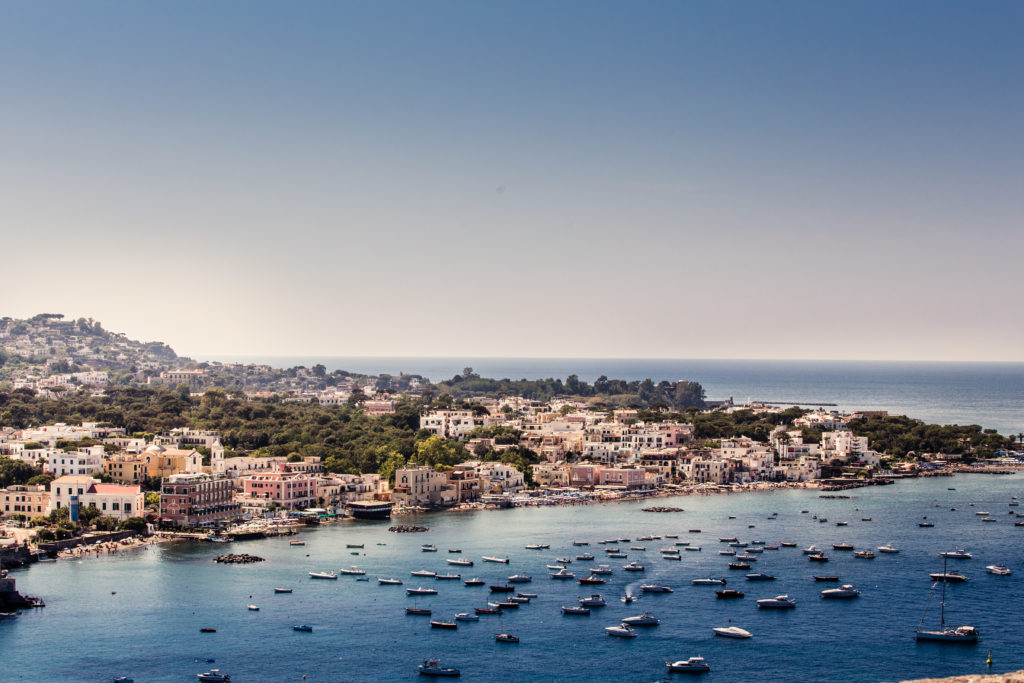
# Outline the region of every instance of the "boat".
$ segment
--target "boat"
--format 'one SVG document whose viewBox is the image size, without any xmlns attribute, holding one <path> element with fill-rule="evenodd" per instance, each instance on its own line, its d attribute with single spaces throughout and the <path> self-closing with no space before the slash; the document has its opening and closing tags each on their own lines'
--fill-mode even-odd
<svg viewBox="0 0 1024 683">
<path fill-rule="evenodd" d="M 314 579 L 320 579 L 335 580 L 339 577 L 333 572 L 309 572 L 309 576 Z"/>
<path fill-rule="evenodd" d="M 572 543 L 573 546 L 588 546 L 589 542 L 585 541 L 573 540 Z"/>
<path fill-rule="evenodd" d="M 477 615 L 485 614 L 501 614 L 501 609 L 498 607 L 488 607 L 484 608 L 475 608 L 474 611 Z"/>
<path fill-rule="evenodd" d="M 791 598 L 787 595 L 779 595 L 774 598 L 762 599 L 756 601 L 757 607 L 760 609 L 790 609 L 795 608 L 796 604 L 795 599 Z"/>
<path fill-rule="evenodd" d="M 1001 576 L 1008 576 L 1012 573 L 1010 569 L 1004 566 L 998 565 L 987 565 L 986 569 L 988 573 Z"/>
<path fill-rule="evenodd" d="M 430 620 L 430 627 L 434 629 L 457 630 L 458 626 L 458 623 L 454 621 L 446 621 Z"/>
<path fill-rule="evenodd" d="M 625 624 L 619 624 L 621 625 L 606 627 L 605 629 L 606 633 L 610 636 L 625 638 L 632 638 L 637 636 L 636 630 Z"/>
<path fill-rule="evenodd" d="M 855 548 L 852 544 L 846 543 L 840 543 L 836 544 L 832 544 L 833 549 L 840 551 L 851 551 Z"/>
<path fill-rule="evenodd" d="M 120 676 L 113 679 L 113 683 L 135 683 L 133 678 L 125 676 Z"/>
<path fill-rule="evenodd" d="M 547 544 L 529 544 L 523 547 L 529 550 L 534 550 L 549 549 L 551 545 Z"/>
<path fill-rule="evenodd" d="M 445 561 L 449 564 L 459 566 L 466 566 L 470 567 L 474 566 L 473 561 L 467 559 L 461 558 L 456 559 L 448 559 Z"/>
<path fill-rule="evenodd" d="M 777 580 L 775 576 L 762 573 L 753 573 L 745 575 L 748 581 L 772 581 Z"/>
<path fill-rule="evenodd" d="M 823 563 L 829 561 L 829 558 L 823 553 L 816 554 L 810 555 L 808 557 L 809 561 Z"/>
<path fill-rule="evenodd" d="M 877 548 L 878 552 L 886 554 L 896 554 L 900 552 L 900 550 L 890 544 L 889 545 L 881 546 Z"/>
<path fill-rule="evenodd" d="M 678 538 L 678 534 L 664 534 L 664 537 L 668 539 L 673 539 Z"/>
<path fill-rule="evenodd" d="M 944 617 L 946 583 L 948 579 L 942 582 L 942 590 L 940 602 L 940 624 L 937 630 L 922 629 L 926 617 L 932 594 L 938 582 L 934 583 L 917 629 L 915 631 L 915 639 L 920 642 L 924 641 L 945 642 L 976 643 L 979 638 L 979 632 L 975 627 L 966 625 L 954 626 L 947 626 Z M 948 575 L 946 568 L 947 558 L 943 558 L 943 575 Z"/>
<path fill-rule="evenodd" d="M 691 533 L 701 533 L 701 529 L 689 529 L 688 532 Z"/>
<path fill-rule="evenodd" d="M 312 632 L 314 628 L 310 625 L 306 624 L 301 624 L 299 625 L 295 625 L 292 627 L 293 631 L 306 632 Z"/>
<path fill-rule="evenodd" d="M 524 596 L 518 595 L 508 597 L 508 601 L 511 602 L 521 604 L 526 604 L 530 603 L 531 599 L 532 598 Z"/>
<path fill-rule="evenodd" d="M 746 570 L 751 568 L 751 564 L 744 562 L 731 562 L 727 565 L 730 570 Z"/>
<path fill-rule="evenodd" d="M 620 559 L 624 559 L 628 557 L 626 553 L 623 553 L 619 552 L 617 553 L 608 553 L 607 557 L 611 558 Z"/>
<path fill-rule="evenodd" d="M 645 612 L 640 615 L 623 618 L 620 623 L 630 626 L 656 626 L 660 624 L 660 621 L 648 612 Z"/>
<path fill-rule="evenodd" d="M 218 630 L 216 628 L 208 627 L 204 627 L 199 629 L 200 632 L 205 633 L 214 633 Z"/>
<path fill-rule="evenodd" d="M 667 586 L 656 584 L 644 584 L 640 586 L 640 591 L 647 593 L 672 593 L 673 589 Z"/>
<path fill-rule="evenodd" d="M 481 579 L 477 577 L 473 577 L 475 578 L 464 580 L 463 582 L 465 586 L 480 586 L 485 585 L 485 582 Z"/>
<path fill-rule="evenodd" d="M 482 559 L 487 562 L 500 563 L 509 564 L 509 558 L 504 556 L 504 558 L 493 556 L 482 556 Z"/>
<path fill-rule="evenodd" d="M 743 598 L 744 594 L 743 592 L 731 589 L 725 589 L 721 590 L 715 591 L 717 599 L 736 599 Z"/>
<path fill-rule="evenodd" d="M 722 550 L 718 551 L 719 556 L 720 555 L 729 556 L 734 556 L 737 554 L 735 550 Z"/>
<path fill-rule="evenodd" d="M 716 636 L 738 639 L 747 639 L 752 637 L 752 634 L 748 631 L 739 627 L 731 626 L 733 627 L 717 627 L 712 629 L 712 630 Z"/>
<path fill-rule="evenodd" d="M 547 570 L 551 570 L 558 571 L 556 570 L 566 569 L 565 565 L 559 564 L 550 564 L 546 565 Z"/>
<path fill-rule="evenodd" d="M 433 577 L 437 580 L 461 580 L 461 574 L 438 574 Z"/>
<path fill-rule="evenodd" d="M 667 554 L 662 556 L 663 559 L 673 561 L 681 561 L 681 556 L 678 554 Z"/>
<path fill-rule="evenodd" d="M 431 609 L 427 608 L 410 607 L 406 607 L 404 612 L 408 615 L 429 616 L 432 614 Z"/>
<path fill-rule="evenodd" d="M 929 574 L 930 578 L 935 582 L 962 583 L 968 581 L 968 577 L 961 573 L 954 570 L 946 572 Z"/>
<path fill-rule="evenodd" d="M 289 540 L 289 545 L 292 546 L 305 546 L 306 542 L 302 540 L 298 540 L 294 539 L 293 540 Z"/>
<path fill-rule="evenodd" d="M 646 546 L 639 546 L 633 545 L 635 546 L 630 546 L 629 550 L 640 551 L 646 551 Z"/>
<path fill-rule="evenodd" d="M 575 578 L 575 575 L 566 568 L 562 567 L 557 573 L 549 574 L 552 579 L 563 580 L 570 580 Z"/>
<path fill-rule="evenodd" d="M 955 548 L 954 551 L 948 551 L 939 553 L 939 557 L 951 559 L 972 559 L 972 554 L 963 549 Z"/>
<path fill-rule="evenodd" d="M 457 548 L 450 548 L 446 551 L 449 553 L 461 553 L 462 551 L 461 549 Z"/>
<path fill-rule="evenodd" d="M 419 665 L 417 668 L 419 675 L 430 677 L 460 677 L 461 673 L 459 669 L 451 667 L 441 667 L 438 660 L 424 660 L 424 663 Z"/>
<path fill-rule="evenodd" d="M 862 517 L 861 520 L 865 522 L 872 521 L 872 518 L 870 517 Z"/>
<path fill-rule="evenodd" d="M 401 585 L 404 583 L 399 579 L 378 577 L 378 583 L 384 585 Z"/>
<path fill-rule="evenodd" d="M 814 575 L 813 577 L 816 582 L 839 582 L 839 576 L 827 575 Z"/>
<path fill-rule="evenodd" d="M 738 540 L 738 538 L 733 536 L 734 537 L 721 537 L 719 538 L 719 542 L 730 543 L 739 541 Z"/>
<path fill-rule="evenodd" d="M 505 633 L 495 634 L 495 639 L 497 642 L 514 643 L 519 643 L 520 641 L 519 637 L 511 634 Z"/>
<path fill-rule="evenodd" d="M 583 553 L 585 554 L 577 555 L 575 559 L 578 561 L 593 561 L 595 558 L 593 554 L 587 553 Z"/>
<path fill-rule="evenodd" d="M 555 562 L 557 563 L 564 564 L 569 564 L 573 562 L 570 558 L 562 557 L 558 557 L 560 558 L 556 558 Z"/>
<path fill-rule="evenodd" d="M 507 579 L 509 583 L 525 583 L 532 582 L 532 577 L 528 575 L 518 574 L 511 576 Z"/>
<path fill-rule="evenodd" d="M 623 566 L 624 571 L 641 572 L 645 571 L 645 567 L 636 561 L 633 561 Z"/>
<path fill-rule="evenodd" d="M 626 594 L 619 599 L 625 604 L 630 604 L 636 600 L 636 597 L 630 594 Z"/>
<path fill-rule="evenodd" d="M 529 598 L 534 599 L 538 597 L 537 594 L 520 592 L 517 591 L 515 596 L 521 598 Z"/>
<path fill-rule="evenodd" d="M 347 569 L 343 569 L 339 570 L 340 574 L 347 575 L 365 575 L 366 573 L 364 570 L 360 569 L 355 566 L 351 566 L 351 567 Z"/>
<path fill-rule="evenodd" d="M 691 583 L 694 585 L 726 585 L 727 582 L 725 578 L 704 578 L 702 579 L 693 579 Z"/>
<path fill-rule="evenodd" d="M 471 622 L 479 621 L 479 615 L 473 614 L 466 612 L 461 613 L 457 613 L 454 618 L 456 621 Z"/>
<path fill-rule="evenodd" d="M 872 551 L 866 549 L 862 550 L 854 551 L 853 556 L 857 558 L 864 559 L 874 559 L 875 555 Z"/>
<path fill-rule="evenodd" d="M 437 552 L 436 546 L 432 544 L 425 544 L 421 546 L 421 552 Z"/>
<path fill-rule="evenodd" d="M 674 545 L 677 547 L 684 547 L 690 545 L 690 541 L 676 541 Z"/>
<path fill-rule="evenodd" d="M 593 594 L 587 598 L 578 598 L 578 603 L 584 607 L 602 607 L 606 606 L 606 602 L 602 595 L 598 594 Z"/>
<path fill-rule="evenodd" d="M 851 599 L 858 598 L 861 594 L 859 590 L 853 588 L 853 586 L 849 584 L 845 584 L 839 588 L 825 590 L 821 591 L 821 597 L 828 599 Z"/>
<path fill-rule="evenodd" d="M 786 542 L 784 541 L 779 544 L 783 547 L 796 547 L 797 544 L 794 542 Z"/>
<path fill-rule="evenodd" d="M 847 526 L 848 524 L 848 522 L 844 521 L 838 521 L 840 522 L 836 522 L 836 526 Z"/>
<path fill-rule="evenodd" d="M 220 673 L 219 669 L 211 669 L 207 672 L 196 674 L 198 681 L 205 683 L 226 683 L 230 681 L 230 675 Z"/>
<path fill-rule="evenodd" d="M 804 555 L 810 555 L 819 554 L 823 551 L 815 545 L 812 545 L 802 550 Z"/>
<path fill-rule="evenodd" d="M 515 591 L 514 586 L 507 584 L 498 584 L 494 585 L 490 585 L 489 589 L 491 593 L 510 593 Z"/>
<path fill-rule="evenodd" d="M 281 587 L 276 587 L 273 589 L 275 594 L 279 594 L 292 593 L 294 589 Z"/>
<path fill-rule="evenodd" d="M 702 547 L 698 546 L 688 546 L 684 548 L 686 549 L 684 550 L 689 551 L 700 552 Z M 753 551 L 756 552 L 761 552 L 759 551 Z"/>
<path fill-rule="evenodd" d="M 419 588 L 410 588 L 406 589 L 407 595 L 413 596 L 428 595 L 437 595 L 437 590 L 429 588 L 417 587 Z"/>
<path fill-rule="evenodd" d="M 920 522 L 919 521 L 918 526 L 924 528 L 931 528 L 935 526 L 934 523 L 930 522 Z"/>
<path fill-rule="evenodd" d="M 356 548 L 360 549 L 364 548 L 364 544 L 361 543 L 357 544 L 350 544 L 346 543 L 346 548 L 354 549 Z"/>
<path fill-rule="evenodd" d="M 605 580 L 599 576 L 592 575 L 588 577 L 581 577 L 578 582 L 582 585 L 603 585 L 605 582 Z"/>
<path fill-rule="evenodd" d="M 427 570 L 416 570 L 410 572 L 411 577 L 412 576 L 428 578 L 432 578 L 436 576 L 436 572 L 431 571 Z"/>
<path fill-rule="evenodd" d="M 702 673 L 710 671 L 710 667 L 706 662 L 702 656 L 695 656 L 684 660 L 680 660 L 673 662 L 665 662 L 669 673 Z"/>
<path fill-rule="evenodd" d="M 259 606 L 258 606 L 254 604 L 250 604 L 246 606 L 249 611 L 258 611 L 260 610 Z"/>
<path fill-rule="evenodd" d="M 744 562 L 757 561 L 757 559 L 754 555 L 746 554 L 738 555 L 734 558 L 738 561 Z"/>
<path fill-rule="evenodd" d="M 749 554 L 753 553 L 754 554 L 760 554 L 764 552 L 764 547 L 750 547 L 746 549 L 746 553 Z M 688 551 L 691 548 L 687 548 Z"/>
<path fill-rule="evenodd" d="M 561 608 L 562 614 L 567 615 L 590 615 L 591 611 L 589 608 L 581 606 L 566 606 L 562 605 Z"/>
</svg>

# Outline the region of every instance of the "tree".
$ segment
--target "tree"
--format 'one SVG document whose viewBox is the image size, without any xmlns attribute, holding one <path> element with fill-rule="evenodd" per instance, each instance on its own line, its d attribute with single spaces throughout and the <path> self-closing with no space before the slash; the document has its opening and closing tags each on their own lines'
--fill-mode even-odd
<svg viewBox="0 0 1024 683">
<path fill-rule="evenodd" d="M 406 459 L 402 454 L 397 451 L 390 451 L 378 468 L 378 472 L 383 479 L 387 479 L 389 482 L 394 483 L 395 474 L 395 470 L 405 467 L 406 463 Z"/>
<path fill-rule="evenodd" d="M 95 520 L 101 516 L 101 511 L 93 504 L 79 509 L 79 521 L 84 526 L 91 526 L 94 520 Z"/>
<path fill-rule="evenodd" d="M 105 515 L 96 519 L 94 523 L 94 527 L 96 530 L 107 531 L 112 531 L 118 528 L 119 521 L 114 517 Z"/>
<path fill-rule="evenodd" d="M 145 493 L 145 507 L 159 508 L 160 504 L 160 492 L 150 491 Z"/>
<path fill-rule="evenodd" d="M 416 444 L 415 464 L 426 465 L 433 467 L 440 465 L 452 466 L 465 459 L 459 456 L 465 452 L 465 448 L 459 444 L 455 444 L 435 435 Z"/>
<path fill-rule="evenodd" d="M 27 484 L 30 485 L 42 485 L 48 487 L 54 478 L 51 474 L 38 474 L 28 479 Z"/>
<path fill-rule="evenodd" d="M 124 531 L 131 531 L 139 533 L 144 532 L 149 528 L 145 519 L 140 517 L 130 517 L 120 523 L 120 529 Z"/>
</svg>

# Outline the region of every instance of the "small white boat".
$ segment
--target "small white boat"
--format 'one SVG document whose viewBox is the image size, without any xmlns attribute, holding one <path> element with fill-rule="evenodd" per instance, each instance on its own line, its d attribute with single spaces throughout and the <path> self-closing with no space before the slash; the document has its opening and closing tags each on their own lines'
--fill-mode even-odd
<svg viewBox="0 0 1024 683">
<path fill-rule="evenodd" d="M 552 579 L 563 580 L 570 580 L 575 578 L 575 574 L 569 572 L 567 568 L 563 566 L 558 572 L 549 575 Z"/>
<path fill-rule="evenodd" d="M 812 545 L 802 550 L 804 555 L 812 555 L 822 553 L 823 551 L 815 545 Z"/>
<path fill-rule="evenodd" d="M 378 577 L 378 583 L 384 585 L 401 585 L 404 583 L 399 579 Z"/>
<path fill-rule="evenodd" d="M 838 588 L 825 590 L 821 591 L 821 597 L 829 599 L 849 599 L 858 598 L 861 594 L 859 590 L 853 588 L 853 586 L 849 584 L 845 584 Z"/>
<path fill-rule="evenodd" d="M 726 579 L 722 578 L 705 578 L 701 579 L 692 579 L 692 585 L 726 585 Z"/>
<path fill-rule="evenodd" d="M 210 671 L 198 674 L 197 673 L 197 678 L 200 682 L 207 683 L 226 683 L 230 681 L 230 674 L 221 674 L 219 669 L 210 669 Z"/>
<path fill-rule="evenodd" d="M 584 607 L 601 607 L 606 606 L 606 602 L 602 595 L 598 594 L 592 594 L 589 598 L 578 598 L 578 603 Z"/>
<path fill-rule="evenodd" d="M 625 624 L 621 624 L 618 626 L 612 626 L 604 628 L 606 632 L 610 636 L 625 638 L 632 638 L 637 636 L 636 630 Z"/>
<path fill-rule="evenodd" d="M 972 559 L 972 554 L 963 549 L 956 548 L 952 551 L 948 551 L 939 553 L 939 557 L 951 559 Z"/>
<path fill-rule="evenodd" d="M 575 559 L 578 561 L 593 561 L 595 558 L 593 554 L 589 553 L 583 553 L 585 554 L 577 555 Z"/>
<path fill-rule="evenodd" d="M 432 578 L 436 576 L 436 572 L 431 571 L 427 570 L 417 570 L 410 572 L 411 576 Z"/>
<path fill-rule="evenodd" d="M 738 639 L 744 639 L 751 638 L 752 634 L 748 631 L 739 627 L 732 626 L 734 627 L 717 627 L 712 629 L 712 630 L 716 636 Z"/>
<path fill-rule="evenodd" d="M 763 609 L 791 609 L 796 607 L 796 603 L 795 599 L 791 598 L 787 595 L 780 595 L 773 598 L 757 600 L 756 603 L 758 608 Z"/>
<path fill-rule="evenodd" d="M 274 588 L 274 593 L 280 594 L 291 593 L 293 592 L 293 589 L 289 588 L 277 587 Z"/>
<path fill-rule="evenodd" d="M 660 624 L 660 621 L 648 612 L 644 612 L 643 614 L 635 616 L 627 617 L 621 620 L 621 623 L 630 626 L 656 626 Z"/>
<path fill-rule="evenodd" d="M 360 576 L 366 574 L 365 570 L 360 569 L 355 566 L 351 566 L 350 568 L 340 570 L 340 573 L 346 575 L 353 575 Z"/>
<path fill-rule="evenodd" d="M 680 660 L 673 662 L 665 662 L 669 673 L 701 673 L 710 671 L 710 667 L 701 655 L 695 657 L 691 657 L 685 660 Z"/>
<path fill-rule="evenodd" d="M 339 577 L 333 572 L 309 572 L 309 576 L 314 579 L 324 579 L 335 580 Z"/>
<path fill-rule="evenodd" d="M 532 582 L 532 577 L 528 575 L 520 574 L 516 574 L 507 578 L 508 583 L 527 583 Z"/>
<path fill-rule="evenodd" d="M 438 590 L 432 589 L 419 587 L 417 588 L 412 588 L 406 589 L 407 595 L 436 595 Z"/>
<path fill-rule="evenodd" d="M 645 567 L 635 560 L 623 566 L 624 571 L 641 572 L 645 571 Z"/>
<path fill-rule="evenodd" d="M 881 546 L 877 548 L 878 552 L 886 554 L 896 554 L 900 552 L 900 550 L 890 544 L 888 545 Z"/>
<path fill-rule="evenodd" d="M 475 614 L 470 613 L 459 613 L 454 616 L 456 621 L 462 621 L 466 622 L 473 621 L 479 621 L 479 616 Z"/>
<path fill-rule="evenodd" d="M 672 593 L 673 589 L 669 587 L 663 585 L 653 584 L 644 584 L 640 586 L 641 592 L 652 593 Z"/>
<path fill-rule="evenodd" d="M 461 580 L 461 574 L 452 574 L 436 574 L 434 578 L 437 580 Z"/>
<path fill-rule="evenodd" d="M 467 566 L 471 567 L 474 566 L 473 561 L 466 559 L 459 558 L 457 559 L 448 559 L 445 561 L 449 564 L 459 566 Z"/>
<path fill-rule="evenodd" d="M 1007 567 L 999 565 L 990 565 L 985 567 L 988 573 L 1000 576 L 1008 576 L 1012 574 L 1011 570 Z"/>
<path fill-rule="evenodd" d="M 720 555 L 730 556 L 734 556 L 737 554 L 735 550 L 721 550 L 717 552 Z"/>
<path fill-rule="evenodd" d="M 254 604 L 250 604 L 246 606 L 249 611 L 258 611 L 260 610 L 259 606 L 258 606 Z"/>
<path fill-rule="evenodd" d="M 482 556 L 482 559 L 487 562 L 501 563 L 508 564 L 510 559 L 507 557 L 501 558 L 503 557 L 489 556 Z"/>
<path fill-rule="evenodd" d="M 590 615 L 591 611 L 589 608 L 581 606 L 564 606 L 564 604 L 561 608 L 562 613 L 568 615 Z"/>
<path fill-rule="evenodd" d="M 529 544 L 523 547 L 529 550 L 534 550 L 549 549 L 551 545 L 547 544 Z"/>
</svg>

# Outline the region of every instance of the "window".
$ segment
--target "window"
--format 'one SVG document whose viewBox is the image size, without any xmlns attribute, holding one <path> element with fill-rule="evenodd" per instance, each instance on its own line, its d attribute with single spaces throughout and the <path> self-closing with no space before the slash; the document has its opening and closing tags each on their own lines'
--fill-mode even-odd
<svg viewBox="0 0 1024 683">
<path fill-rule="evenodd" d="M 119 510 L 119 503 L 117 502 L 113 502 L 112 505 L 112 510 L 116 511 Z"/>
</svg>

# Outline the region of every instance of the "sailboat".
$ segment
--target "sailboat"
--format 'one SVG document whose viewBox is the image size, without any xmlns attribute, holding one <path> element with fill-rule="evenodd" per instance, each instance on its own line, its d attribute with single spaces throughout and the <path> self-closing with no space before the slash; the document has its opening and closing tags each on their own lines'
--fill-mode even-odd
<svg viewBox="0 0 1024 683">
<path fill-rule="evenodd" d="M 946 624 L 944 616 L 946 581 L 933 583 L 932 592 L 938 583 L 942 583 L 942 595 L 940 603 L 940 622 L 938 630 L 926 630 L 922 629 L 927 612 L 928 604 L 926 604 L 925 611 L 915 633 L 916 641 L 958 642 L 963 643 L 976 643 L 980 637 L 976 627 L 964 625 L 958 626 L 950 626 Z M 946 575 L 946 558 L 944 558 L 943 575 Z M 928 602 L 930 603 L 931 595 Z"/>
</svg>

